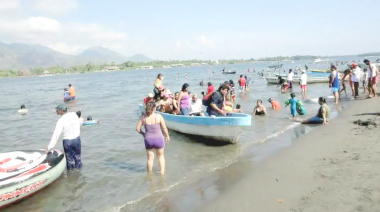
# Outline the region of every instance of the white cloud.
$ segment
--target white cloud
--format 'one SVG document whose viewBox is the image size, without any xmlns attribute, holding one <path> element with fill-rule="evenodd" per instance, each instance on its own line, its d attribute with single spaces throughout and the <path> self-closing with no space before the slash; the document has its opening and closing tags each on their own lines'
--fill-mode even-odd
<svg viewBox="0 0 380 212">
<path fill-rule="evenodd" d="M 35 32 L 39 32 L 45 33 L 43 32 L 50 33 L 57 33 L 61 31 L 61 24 L 56 20 L 44 17 L 32 17 L 27 20 L 27 22 L 28 26 L 31 31 Z"/>
<path fill-rule="evenodd" d="M 35 4 L 35 8 L 39 11 L 49 15 L 55 16 L 58 15 L 64 15 L 78 8 L 78 4 L 77 0 L 38 0 Z"/>
<path fill-rule="evenodd" d="M 20 4 L 18 0 L 0 0 L 0 10 L 6 10 L 19 8 Z"/>
</svg>

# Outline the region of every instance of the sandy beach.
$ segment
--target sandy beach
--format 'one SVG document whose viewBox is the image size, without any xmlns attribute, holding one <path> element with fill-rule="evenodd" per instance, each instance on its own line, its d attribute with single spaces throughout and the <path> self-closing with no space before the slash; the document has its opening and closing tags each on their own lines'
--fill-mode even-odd
<svg viewBox="0 0 380 212">
<path fill-rule="evenodd" d="M 373 115 L 356 115 L 364 112 L 369 113 L 377 113 L 380 99 L 376 99 L 365 99 L 354 101 L 346 108 L 342 108 L 342 111 L 337 118 L 330 121 L 328 125 L 321 126 L 295 140 L 292 146 L 283 149 L 277 153 L 258 162 L 253 162 L 249 158 L 238 162 L 224 169 L 205 177 L 202 181 L 195 183 L 171 196 L 166 198 L 167 202 L 160 207 L 166 211 L 265 211 L 269 212 L 292 211 L 296 212 L 321 211 L 380 211 L 380 186 L 376 183 L 380 181 L 380 171 L 376 168 L 380 162 L 379 128 L 375 126 L 360 126 L 352 122 L 360 119 L 366 121 L 371 118 L 379 126 L 380 117 Z"/>
</svg>

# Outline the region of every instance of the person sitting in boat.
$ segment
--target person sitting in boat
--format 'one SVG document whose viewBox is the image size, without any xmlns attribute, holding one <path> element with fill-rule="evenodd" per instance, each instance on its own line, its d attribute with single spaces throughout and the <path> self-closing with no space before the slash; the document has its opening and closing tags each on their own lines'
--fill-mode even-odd
<svg viewBox="0 0 380 212">
<path fill-rule="evenodd" d="M 164 78 L 163 74 L 159 73 L 154 83 L 154 88 L 153 90 L 154 94 L 154 98 L 157 100 L 161 99 L 160 98 L 161 93 L 160 91 L 160 87 L 162 90 L 162 82 Z"/>
<path fill-rule="evenodd" d="M 207 104 L 207 112 L 211 117 L 216 116 L 226 116 L 226 114 L 223 110 L 224 100 L 224 96 L 227 95 L 228 91 L 228 87 L 226 84 L 222 84 L 219 88 L 217 92 L 214 92 L 208 100 L 209 104 Z"/>
<path fill-rule="evenodd" d="M 192 100 L 190 104 L 190 108 L 189 112 L 190 116 L 204 116 L 203 112 L 202 111 L 202 102 L 199 98 L 198 100 L 198 96 L 199 95 L 195 94 L 192 96 Z"/>
<path fill-rule="evenodd" d="M 69 93 L 70 100 L 75 100 L 76 96 L 75 90 L 74 86 L 73 86 L 70 84 L 68 84 L 69 90 L 68 89 Z"/>
<path fill-rule="evenodd" d="M 179 106 L 178 104 L 179 109 L 180 107 L 181 115 L 189 116 L 190 100 L 189 95 L 190 97 L 189 90 L 189 84 L 185 83 L 186 84 L 183 84 L 181 92 L 179 93 L 178 102 Z"/>
<path fill-rule="evenodd" d="M 21 105 L 19 110 L 18 111 L 19 114 L 23 115 L 28 113 L 28 108 L 27 110 L 24 104 L 22 105 Z"/>
<path fill-rule="evenodd" d="M 267 114 L 266 107 L 262 104 L 262 100 L 257 100 L 257 104 L 254 109 L 253 114 L 254 115 L 265 115 Z"/>
<path fill-rule="evenodd" d="M 67 88 L 64 88 L 64 94 L 63 92 L 64 98 L 64 102 L 69 101 L 70 101 L 70 96 Z"/>
<path fill-rule="evenodd" d="M 321 106 L 318 111 L 318 112 L 316 116 L 309 119 L 303 121 L 301 120 L 298 121 L 302 123 L 303 124 L 327 124 L 330 112 L 330 107 L 327 105 L 326 100 L 324 97 L 319 97 L 318 101 Z"/>
<path fill-rule="evenodd" d="M 100 122 L 100 120 L 99 119 L 95 120 L 93 120 L 91 116 L 88 116 L 86 121 L 84 121 L 82 125 L 85 126 L 94 125 Z"/>
<path fill-rule="evenodd" d="M 270 99 L 269 97 L 268 102 L 272 103 L 271 104 L 272 109 L 279 110 L 281 107 L 279 102 L 274 100 L 271 98 Z"/>
<path fill-rule="evenodd" d="M 157 109 L 158 108 L 160 112 L 169 113 L 171 113 L 173 110 L 173 102 L 171 98 L 169 98 L 169 94 L 165 93 L 163 95 L 163 99 L 160 100 L 158 104 L 158 105 Z"/>
<path fill-rule="evenodd" d="M 154 102 L 154 97 L 153 93 L 149 93 L 147 97 L 145 97 L 143 101 L 143 105 L 146 106 L 147 103 L 150 102 Z"/>
<path fill-rule="evenodd" d="M 170 113 L 177 115 L 181 113 L 180 110 L 179 106 L 178 108 L 179 102 L 178 103 L 179 97 L 179 92 L 177 92 L 174 94 L 174 98 L 172 99 L 173 111 Z"/>
</svg>

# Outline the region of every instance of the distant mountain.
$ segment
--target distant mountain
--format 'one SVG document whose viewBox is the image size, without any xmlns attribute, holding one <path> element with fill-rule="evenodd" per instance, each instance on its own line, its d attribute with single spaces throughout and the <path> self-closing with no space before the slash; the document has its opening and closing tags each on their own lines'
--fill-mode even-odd
<svg viewBox="0 0 380 212">
<path fill-rule="evenodd" d="M 27 44 L 16 43 L 10 44 L 0 43 L 0 69 L 16 69 L 34 67 L 40 67 L 62 65 L 71 65 L 76 63 L 75 56 L 66 55 L 53 50 L 47 47 L 39 45 L 35 45 Z"/>
<path fill-rule="evenodd" d="M 77 55 L 82 61 L 85 61 L 97 64 L 105 63 L 109 63 L 113 62 L 117 64 L 120 63 L 127 61 L 127 58 L 122 55 L 121 54 L 103 47 L 96 46 L 88 49 Z"/>
<path fill-rule="evenodd" d="M 132 56 L 127 58 L 127 61 L 136 62 L 149 62 L 153 61 L 152 59 L 145 56 L 145 55 L 140 54 L 136 54 Z"/>
<path fill-rule="evenodd" d="M 60 66 L 67 67 L 77 65 L 84 65 L 88 63 L 97 64 L 112 63 L 119 64 L 127 61 L 140 62 L 146 62 L 153 60 L 141 54 L 137 54 L 127 58 L 121 54 L 103 47 L 92 47 L 84 51 L 77 55 L 67 55 L 56 51 L 45 46 L 32 44 L 24 44 L 20 43 L 6 44 L 0 42 L 0 69 L 26 69 L 39 67 Z"/>
</svg>

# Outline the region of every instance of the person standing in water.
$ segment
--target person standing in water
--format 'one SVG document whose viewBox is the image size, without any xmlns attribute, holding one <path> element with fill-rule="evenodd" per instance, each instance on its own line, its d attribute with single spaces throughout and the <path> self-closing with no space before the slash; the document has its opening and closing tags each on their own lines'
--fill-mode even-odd
<svg viewBox="0 0 380 212">
<path fill-rule="evenodd" d="M 339 102 L 339 75 L 336 67 L 332 64 L 331 65 L 331 73 L 330 78 L 329 87 L 332 87 L 332 91 L 334 95 L 335 99 L 335 104 L 338 104 Z"/>
<path fill-rule="evenodd" d="M 240 79 L 238 80 L 239 86 L 239 92 L 241 92 L 245 90 L 246 80 L 243 76 L 244 75 L 240 75 Z"/>
<path fill-rule="evenodd" d="M 156 106 L 154 102 L 149 102 L 146 107 L 146 113 L 142 116 L 138 122 L 136 127 L 136 131 L 141 134 L 144 138 L 145 147 L 147 154 L 147 172 L 151 173 L 153 168 L 154 158 L 155 153 L 156 153 L 158 160 L 161 175 L 165 175 L 165 163 L 164 150 L 165 144 L 164 137 L 162 133 L 162 129 L 164 132 L 166 142 L 170 141 L 169 134 L 165 122 L 163 118 L 160 114 L 155 114 Z M 142 125 L 145 129 L 145 132 L 142 131 Z"/>
<path fill-rule="evenodd" d="M 373 97 L 377 97 L 376 90 L 377 90 L 376 85 L 378 81 L 378 74 L 379 72 L 375 64 L 373 64 L 367 59 L 366 58 L 363 62 L 367 65 L 369 66 L 369 74 L 371 78 L 370 79 L 368 83 L 369 85 L 370 90 L 369 94 L 369 98 Z M 373 95 L 370 94 L 372 93 Z"/>
<path fill-rule="evenodd" d="M 291 68 L 289 71 L 289 73 L 287 77 L 287 83 L 289 84 L 289 88 L 292 89 L 294 73 L 293 72 Z"/>
<path fill-rule="evenodd" d="M 70 84 L 68 84 L 69 88 L 69 94 L 70 100 L 75 100 L 76 96 L 75 90 L 74 86 L 73 86 Z"/>
<path fill-rule="evenodd" d="M 357 98 L 359 94 L 359 86 L 361 75 L 361 70 L 357 63 L 353 63 L 352 66 L 353 71 L 352 73 L 352 77 L 351 79 L 354 85 L 354 98 Z"/>
<path fill-rule="evenodd" d="M 72 112 L 68 112 L 68 109 L 65 104 L 60 104 L 55 108 L 57 115 L 61 116 L 56 125 L 53 135 L 49 144 L 47 148 L 46 152 L 48 152 L 54 148 L 58 140 L 61 133 L 63 133 L 63 145 L 64 151 L 66 156 L 67 170 L 69 170 L 82 167 L 81 156 L 81 150 L 80 127 L 80 121 L 76 113 Z"/>
<path fill-rule="evenodd" d="M 286 104 L 287 107 L 290 103 L 290 111 L 293 118 L 294 120 L 297 115 L 297 105 L 298 99 L 296 97 L 295 93 L 291 93 L 290 97 L 291 96 L 292 97 L 288 100 L 287 100 L 285 104 Z"/>
<path fill-rule="evenodd" d="M 302 94 L 303 99 L 306 99 L 307 98 L 306 91 L 307 79 L 307 75 L 305 70 L 302 70 L 302 73 L 300 79 L 300 83 Z"/>
</svg>

